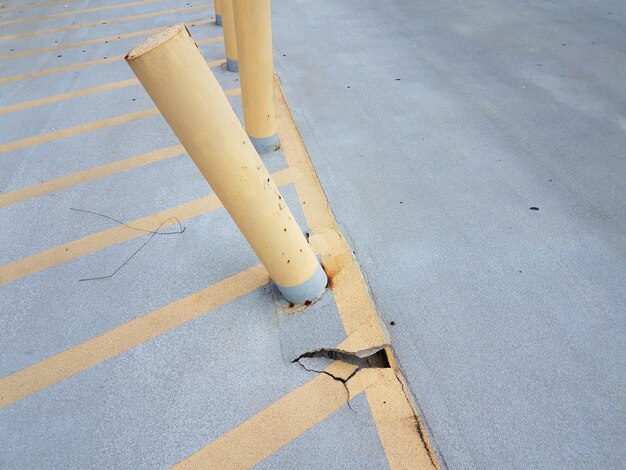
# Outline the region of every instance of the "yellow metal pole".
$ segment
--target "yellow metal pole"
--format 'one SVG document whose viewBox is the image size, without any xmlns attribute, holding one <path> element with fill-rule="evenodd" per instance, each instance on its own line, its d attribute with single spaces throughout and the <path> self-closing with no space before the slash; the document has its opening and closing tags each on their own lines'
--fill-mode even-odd
<svg viewBox="0 0 626 470">
<path fill-rule="evenodd" d="M 223 32 L 227 63 L 227 70 L 234 72 L 239 72 L 238 63 L 238 56 L 234 18 L 233 7 L 233 0 L 221 0 Z"/>
<path fill-rule="evenodd" d="M 173 26 L 147 39 L 127 54 L 126 60 L 135 74 L 258 256 L 286 299 L 297 305 L 313 300 L 323 294 L 327 281 L 325 273 L 259 156 L 247 136 L 221 88 L 185 26 L 181 24 Z"/>
<path fill-rule="evenodd" d="M 259 153 L 264 153 L 278 149 L 279 144 L 275 114 L 272 39 L 270 0 L 231 0 L 233 4 L 243 108 L 245 129 L 253 144 Z"/>
<path fill-rule="evenodd" d="M 222 14 L 221 1 L 223 0 L 214 0 L 215 20 L 215 24 L 218 26 L 222 26 Z"/>
</svg>

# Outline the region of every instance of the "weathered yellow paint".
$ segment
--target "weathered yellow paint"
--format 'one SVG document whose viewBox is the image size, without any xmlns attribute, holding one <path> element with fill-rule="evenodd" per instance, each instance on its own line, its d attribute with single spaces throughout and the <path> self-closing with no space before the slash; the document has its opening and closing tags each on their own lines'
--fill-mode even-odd
<svg viewBox="0 0 626 470">
<path fill-rule="evenodd" d="M 26 368 L 0 379 L 0 409 L 122 353 L 252 291 L 266 284 L 269 280 L 266 270 L 260 264 L 204 289 L 144 315 Z"/>
<path fill-rule="evenodd" d="M 258 138 L 267 138 L 276 134 L 277 130 L 275 114 L 274 82 L 270 0 L 230 0 L 233 5 L 241 88 L 245 128 L 248 135 Z"/>
<path fill-rule="evenodd" d="M 233 4 L 233 0 L 221 0 L 222 16 L 222 24 L 224 36 L 225 53 L 227 60 L 234 61 L 238 61 L 238 54 L 234 19 Z"/>
<path fill-rule="evenodd" d="M 155 33 L 163 29 L 162 27 L 137 31 L 82 41 L 74 42 L 51 47 L 30 50 L 18 52 L 13 52 L 4 54 L 0 54 L 0 60 L 10 59 L 34 55 L 77 47 L 81 47 L 94 44 L 98 44 L 135 37 L 144 36 Z M 188 27 L 191 26 L 198 26 L 215 22 L 214 19 L 207 20 L 191 21 L 186 23 Z"/>
<path fill-rule="evenodd" d="M 0 266 L 0 285 L 5 284 L 36 273 L 57 265 L 129 240 L 144 236 L 145 232 L 129 229 L 124 226 L 116 226 L 61 245 L 59 245 L 4 265 Z M 213 194 L 208 196 L 175 206 L 128 222 L 130 226 L 154 228 L 160 226 L 165 228 L 175 223 L 174 218 L 176 218 L 181 222 L 223 207 L 218 198 Z M 292 173 L 287 169 L 271 175 L 278 186 L 292 182 Z"/>
<path fill-rule="evenodd" d="M 16 190 L 0 194 L 0 208 L 5 207 L 30 199 L 108 176 L 181 155 L 186 153 L 182 145 L 175 145 L 103 165 L 90 168 L 57 178 Z"/>
<path fill-rule="evenodd" d="M 66 31 L 76 30 L 84 28 L 98 26 L 104 24 L 111 24 L 118 23 L 170 14 L 174 14 L 187 11 L 194 11 L 208 8 L 213 5 L 210 3 L 189 7 L 165 10 L 129 16 L 116 18 L 97 21 L 92 22 L 53 28 L 24 33 L 0 36 L 0 40 L 11 40 L 43 35 Z"/>
<path fill-rule="evenodd" d="M 207 469 L 225 469 L 234 470 L 251 468 L 319 423 L 346 404 L 346 389 L 342 383 L 324 374 L 320 374 L 308 382 L 292 391 L 258 413 L 182 461 L 172 468 L 176 470 Z M 377 380 L 380 374 L 379 370 L 369 369 L 358 372 L 348 383 L 350 396 L 355 397 Z M 324 370 L 337 377 L 346 377 L 354 371 L 355 367 L 341 362 L 334 362 Z"/>
<path fill-rule="evenodd" d="M 0 154 L 8 153 L 25 148 L 50 142 L 65 138 L 71 137 L 101 129 L 115 126 L 154 116 L 158 115 L 159 111 L 155 106 L 144 110 L 138 111 L 75 126 L 14 141 L 3 144 L 0 144 Z M 207 64 L 207 68 L 213 66 L 221 65 L 225 62 L 222 60 L 212 62 Z M 236 89 L 238 94 L 241 89 Z"/>
<path fill-rule="evenodd" d="M 8 20 L 0 21 L 0 26 L 18 23 L 38 21 L 67 16 L 75 16 L 81 14 L 90 13 L 108 10 L 155 3 L 161 2 L 164 0 L 139 0 L 141 1 L 130 2 L 119 4 L 108 5 L 104 6 L 85 9 L 74 10 L 51 14 L 18 18 Z M 0 10 L 0 11 L 4 11 L 4 9 Z"/>
<path fill-rule="evenodd" d="M 419 417 L 413 409 L 410 400 L 405 391 L 408 387 L 392 369 L 385 369 L 389 372 L 384 374 L 369 388 L 365 392 L 381 443 L 391 469 L 439 469 L 437 461 Z"/>
<path fill-rule="evenodd" d="M 347 337 L 337 348 L 355 352 L 382 346 L 388 343 L 387 335 L 377 313 L 364 278 L 349 246 L 336 223 L 289 109 L 279 82 L 276 77 L 277 117 L 280 140 L 290 168 L 295 172 L 294 181 L 307 223 L 314 233 L 309 240 L 315 251 L 323 253 L 323 263 L 329 277 L 331 288 Z M 406 387 L 391 350 L 387 345 L 386 350 L 391 368 L 377 370 L 378 379 L 365 391 L 385 454 L 392 469 L 424 469 L 439 468 L 427 436 L 409 396 L 405 392 Z M 355 378 L 370 370 L 360 371 Z"/>
<path fill-rule="evenodd" d="M 0 107 L 0 115 L 46 105 L 90 95 L 106 91 L 122 88 L 139 84 L 136 78 L 112 83 L 55 95 L 49 97 L 22 102 L 10 105 Z"/>
<path fill-rule="evenodd" d="M 30 4 L 26 5 L 20 5 L 8 7 L 3 8 L 1 11 L 6 13 L 6 12 L 30 9 L 58 5 L 68 5 L 66 4 L 77 2 L 83 0 L 56 0 L 56 1 L 37 3 Z"/>
<path fill-rule="evenodd" d="M 112 56 L 100 59 L 96 59 L 79 63 L 62 66 L 25 73 L 10 76 L 0 77 L 0 84 L 10 83 L 16 81 L 35 78 L 48 75 L 76 70 L 88 67 L 122 60 L 124 56 L 120 55 L 116 56 Z"/>
<path fill-rule="evenodd" d="M 175 25 L 148 39 L 128 54 L 127 61 L 136 75 L 227 210 L 275 282 L 284 287 L 298 286 L 311 279 L 318 269 L 319 263 L 259 156 L 249 140 L 218 83 L 184 25 Z"/>
<path fill-rule="evenodd" d="M 277 116 L 280 139 L 289 166 L 298 172 L 298 177 L 295 181 L 296 188 L 308 226 L 313 232 L 310 241 L 314 249 L 323 253 L 323 264 L 329 276 L 333 293 L 348 338 L 363 326 L 368 328 L 366 333 L 362 333 L 359 341 L 351 350 L 356 351 L 387 343 L 387 337 L 382 327 L 368 292 L 367 286 L 354 259 L 348 244 L 341 235 L 307 153 L 287 104 L 278 80 L 276 80 Z M 345 344 L 341 347 L 347 349 L 349 345 Z"/>
<path fill-rule="evenodd" d="M 0 84 L 8 83 L 21 80 L 34 78 L 64 72 L 72 71 L 96 65 L 119 61 L 124 59 L 124 55 L 117 55 L 78 63 L 31 72 L 12 76 L 0 77 Z M 217 37 L 207 38 L 198 42 L 198 45 L 202 45 L 210 43 L 222 41 L 224 37 Z M 221 65 L 225 62 L 222 60 L 211 62 L 211 67 Z"/>
<path fill-rule="evenodd" d="M 222 0 L 214 0 L 214 10 L 216 15 L 221 15 L 222 13 L 222 9 L 221 4 Z"/>
</svg>

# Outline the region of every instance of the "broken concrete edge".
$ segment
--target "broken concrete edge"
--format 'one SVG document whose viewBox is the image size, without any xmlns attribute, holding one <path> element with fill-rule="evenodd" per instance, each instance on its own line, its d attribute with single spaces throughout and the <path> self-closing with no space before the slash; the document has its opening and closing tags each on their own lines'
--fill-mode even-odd
<svg viewBox="0 0 626 470">
<path fill-rule="evenodd" d="M 345 387 L 347 394 L 347 405 L 351 410 L 350 401 L 352 397 L 347 383 L 364 369 L 374 369 L 381 368 L 392 369 L 394 374 L 400 385 L 405 399 L 410 406 L 415 424 L 416 431 L 428 456 L 433 467 L 440 468 L 439 463 L 440 453 L 435 451 L 430 442 L 430 431 L 420 418 L 419 409 L 404 377 L 398 368 L 390 344 L 386 344 L 363 350 L 352 352 L 337 348 L 324 348 L 304 353 L 295 358 L 290 362 L 299 364 L 305 371 L 326 375 L 339 382 Z M 323 369 L 312 369 L 301 362 L 305 358 L 321 358 L 354 366 L 354 368 L 347 376 L 343 377 Z"/>
<path fill-rule="evenodd" d="M 349 380 L 356 376 L 361 370 L 371 368 L 390 368 L 389 362 L 386 357 L 386 352 L 385 348 L 381 346 L 374 350 L 360 351 L 355 353 L 333 348 L 334 349 L 322 348 L 314 351 L 303 353 L 291 361 L 300 365 L 305 371 L 326 375 L 339 382 L 344 386 L 347 394 L 347 399 L 346 403 L 352 411 L 350 402 L 352 398 L 348 384 Z M 345 377 L 335 374 L 327 370 L 309 368 L 301 362 L 305 358 L 323 358 L 335 362 L 352 365 L 355 368 Z"/>
</svg>

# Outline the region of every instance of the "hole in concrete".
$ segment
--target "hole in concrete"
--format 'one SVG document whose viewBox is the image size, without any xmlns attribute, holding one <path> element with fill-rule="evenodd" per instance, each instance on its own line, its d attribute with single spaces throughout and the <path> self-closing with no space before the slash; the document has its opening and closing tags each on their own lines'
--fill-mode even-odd
<svg viewBox="0 0 626 470">
<path fill-rule="evenodd" d="M 330 377 L 334 380 L 342 383 L 347 393 L 347 404 L 351 410 L 350 401 L 351 398 L 349 389 L 347 385 L 348 381 L 357 374 L 360 370 L 370 368 L 391 368 L 390 363 L 385 349 L 381 348 L 369 354 L 347 352 L 339 349 L 322 349 L 315 351 L 304 353 L 292 361 L 292 363 L 298 363 L 301 367 L 307 371 L 326 375 Z M 325 370 L 319 370 L 310 368 L 304 365 L 301 361 L 306 358 L 322 358 L 334 361 L 339 361 L 356 366 L 355 370 L 345 378 L 337 376 Z"/>
</svg>

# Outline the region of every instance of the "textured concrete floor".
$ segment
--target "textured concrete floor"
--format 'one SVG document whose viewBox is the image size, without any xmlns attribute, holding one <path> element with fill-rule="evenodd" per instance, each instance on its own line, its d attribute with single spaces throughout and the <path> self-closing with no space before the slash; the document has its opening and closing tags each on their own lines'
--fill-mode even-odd
<svg viewBox="0 0 626 470">
<path fill-rule="evenodd" d="M 179 464 L 184 468 L 315 468 L 326 469 L 407 467 L 436 468 L 436 462 L 393 359 L 373 367 L 349 356 L 349 361 L 297 357 L 307 352 L 335 348 L 353 351 L 377 351 L 388 343 L 351 250 L 336 225 L 280 88 L 277 83 L 277 117 L 283 149 L 261 157 L 302 229 L 329 271 L 333 286 L 314 304 L 299 310 L 278 297 L 267 273 L 123 60 L 123 54 L 156 29 L 185 21 L 239 118 L 242 114 L 238 76 L 221 68 L 224 56 L 222 29 L 212 24 L 213 8 L 177 0 L 69 0 L 29 9 L 27 1 L 0 1 L 0 400 L 0 468 L 164 468 Z M 175 217 L 181 220 L 164 228 L 168 235 L 147 234 Z"/>
<path fill-rule="evenodd" d="M 276 63 L 289 98 L 297 98 L 294 114 L 335 214 L 355 248 L 383 318 L 389 323 L 394 349 L 422 411 L 441 462 L 452 468 L 622 468 L 626 467 L 626 3 L 621 0 L 517 1 L 471 0 L 467 1 L 273 0 Z"/>
</svg>

